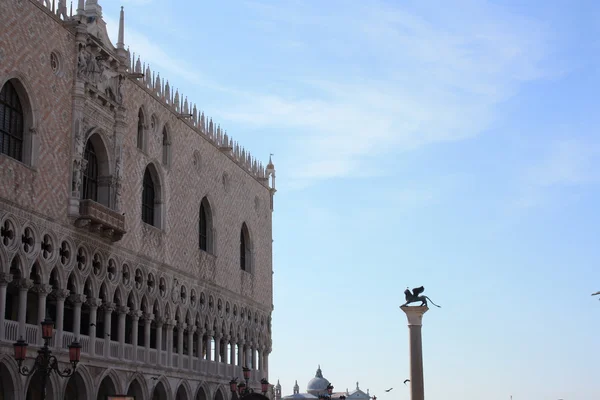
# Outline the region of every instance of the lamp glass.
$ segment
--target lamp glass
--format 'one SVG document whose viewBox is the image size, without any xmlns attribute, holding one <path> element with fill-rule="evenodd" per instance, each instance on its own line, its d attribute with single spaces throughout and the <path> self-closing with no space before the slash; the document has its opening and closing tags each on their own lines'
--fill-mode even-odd
<svg viewBox="0 0 600 400">
<path fill-rule="evenodd" d="M 245 380 L 246 378 L 246 380 L 250 378 L 250 374 L 251 370 L 249 368 L 245 367 L 243 367 L 243 375 Z"/>
<path fill-rule="evenodd" d="M 23 339 L 19 339 L 13 346 L 14 346 L 14 354 L 15 360 L 19 361 L 23 361 L 25 359 L 26 355 L 26 350 L 28 345 Z"/>
<path fill-rule="evenodd" d="M 237 382 L 235 379 L 230 381 L 230 390 L 233 394 L 234 393 L 237 391 Z"/>
<path fill-rule="evenodd" d="M 53 334 L 54 323 L 51 319 L 47 318 L 45 320 L 41 322 L 42 328 L 42 338 L 46 340 L 48 340 L 52 338 Z"/>
<path fill-rule="evenodd" d="M 76 364 L 80 361 L 81 351 L 81 344 L 78 342 L 72 342 L 69 346 L 69 354 L 70 362 Z"/>
<path fill-rule="evenodd" d="M 269 387 L 269 382 L 261 382 L 261 390 L 264 394 L 265 393 L 268 391 Z"/>
</svg>

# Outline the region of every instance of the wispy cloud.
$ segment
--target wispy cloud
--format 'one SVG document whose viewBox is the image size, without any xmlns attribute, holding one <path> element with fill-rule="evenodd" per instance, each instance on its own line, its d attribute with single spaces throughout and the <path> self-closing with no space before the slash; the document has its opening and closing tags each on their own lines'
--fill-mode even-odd
<svg viewBox="0 0 600 400">
<path fill-rule="evenodd" d="M 369 2 L 369 6 L 347 7 L 338 14 L 327 15 L 318 9 L 311 10 L 296 3 L 281 7 L 255 1 L 250 3 L 267 21 L 309 26 L 313 34 L 304 47 L 329 51 L 331 56 L 323 61 L 323 73 L 317 65 L 305 74 L 309 77 L 296 82 L 312 94 L 300 98 L 275 92 L 266 94 L 254 93 L 245 100 L 241 97 L 238 104 L 222 112 L 224 118 L 265 127 L 282 127 L 293 130 L 291 138 L 295 149 L 301 147 L 304 161 L 292 163 L 297 166 L 296 176 L 304 178 L 325 178 L 349 175 L 361 169 L 367 156 L 405 150 L 436 142 L 460 140 L 479 134 L 486 129 L 496 115 L 495 107 L 515 94 L 523 82 L 544 77 L 546 73 L 541 67 L 547 48 L 543 26 L 536 22 L 512 15 L 489 5 L 462 9 L 465 15 L 439 16 L 433 21 L 421 17 L 430 10 L 414 10 L 410 12 L 379 3 Z M 353 53 L 360 60 L 352 61 Z"/>
<path fill-rule="evenodd" d="M 596 142 L 578 138 L 571 138 L 552 141 L 539 160 L 525 171 L 521 180 L 521 192 L 515 203 L 518 208 L 532 208 L 545 203 L 553 189 L 569 187 L 577 187 L 583 185 L 600 183 L 600 172 L 597 161 L 600 157 L 600 145 Z M 564 194 L 569 192 L 561 192 Z"/>
<path fill-rule="evenodd" d="M 319 2 L 313 3 L 292 1 L 277 3 L 255 0 L 245 2 L 247 19 L 258 29 L 277 33 L 274 39 L 282 43 L 295 43 L 291 50 L 302 63 L 289 60 L 283 55 L 270 54 L 278 84 L 263 90 L 260 85 L 243 86 L 239 80 L 226 83 L 204 76 L 201 68 L 156 45 L 145 35 L 128 29 L 126 42 L 155 68 L 179 76 L 192 85 L 207 87 L 228 94 L 228 99 L 220 104 L 216 117 L 256 128 L 278 131 L 285 139 L 278 152 L 291 154 L 286 160 L 294 178 L 303 181 L 354 175 L 364 170 L 373 156 L 405 151 L 433 143 L 462 140 L 484 132 L 497 115 L 496 106 L 516 94 L 522 83 L 545 77 L 550 72 L 543 69 L 549 41 L 545 27 L 538 22 L 513 14 L 487 3 L 464 2 L 453 10 L 437 11 L 437 6 L 418 3 L 415 7 L 403 4 L 402 8 L 379 2 L 328 5 L 329 9 Z M 117 27 L 116 21 L 109 20 L 109 26 Z"/>
</svg>

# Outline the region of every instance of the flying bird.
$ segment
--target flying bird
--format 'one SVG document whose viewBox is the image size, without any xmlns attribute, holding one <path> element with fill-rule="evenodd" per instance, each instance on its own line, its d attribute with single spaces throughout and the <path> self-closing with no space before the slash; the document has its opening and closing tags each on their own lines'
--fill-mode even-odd
<svg viewBox="0 0 600 400">
<path fill-rule="evenodd" d="M 151 380 L 158 380 L 158 377 L 151 377 Z"/>
<path fill-rule="evenodd" d="M 391 389 L 385 390 L 385 392 L 389 392 L 394 388 L 389 388 Z"/>
<path fill-rule="evenodd" d="M 405 379 L 403 383 L 406 385 L 407 382 L 410 382 L 410 379 Z"/>
<path fill-rule="evenodd" d="M 600 295 L 600 291 L 593 293 L 592 296 L 599 295 Z"/>
<path fill-rule="evenodd" d="M 94 323 L 90 323 L 90 326 L 94 326 L 95 328 L 96 324 Z"/>
</svg>

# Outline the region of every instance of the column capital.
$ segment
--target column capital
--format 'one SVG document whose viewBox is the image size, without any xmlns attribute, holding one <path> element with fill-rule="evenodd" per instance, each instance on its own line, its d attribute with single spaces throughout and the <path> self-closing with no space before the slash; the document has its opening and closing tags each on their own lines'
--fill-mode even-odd
<svg viewBox="0 0 600 400">
<path fill-rule="evenodd" d="M 102 305 L 102 301 L 100 298 L 96 298 L 90 297 L 91 298 L 87 298 L 86 303 L 90 308 L 97 308 L 101 306 Z"/>
<path fill-rule="evenodd" d="M 70 301 L 75 304 L 81 304 L 85 302 L 87 297 L 86 295 L 80 294 L 72 294 L 68 297 L 69 301 Z"/>
<path fill-rule="evenodd" d="M 404 311 L 407 317 L 408 321 L 408 326 L 422 326 L 422 319 L 424 314 L 428 311 L 428 307 L 424 306 L 401 306 L 400 308 Z"/>
<path fill-rule="evenodd" d="M 191 324 L 188 327 L 188 331 L 191 335 L 192 334 L 199 328 L 195 325 Z"/>
<path fill-rule="evenodd" d="M 12 282 L 13 278 L 12 274 L 4 272 L 1 272 L 0 275 L 0 286 L 5 286 Z"/>
<path fill-rule="evenodd" d="M 57 289 L 52 292 L 52 294 L 57 300 L 61 300 L 63 301 L 70 295 L 70 291 L 66 289 Z"/>
<path fill-rule="evenodd" d="M 24 291 L 28 290 L 34 286 L 34 284 L 32 280 L 27 278 L 24 278 L 17 281 L 15 281 L 15 286 L 20 290 Z"/>
<path fill-rule="evenodd" d="M 155 318 L 154 319 L 157 326 L 158 327 L 162 327 L 165 322 L 165 321 L 164 317 L 160 316 L 155 316 Z"/>
<path fill-rule="evenodd" d="M 187 328 L 187 324 L 184 322 L 179 322 L 177 323 L 176 324 L 177 328 L 182 332 Z"/>
<path fill-rule="evenodd" d="M 40 295 L 46 295 L 46 296 L 51 293 L 53 289 L 51 285 L 45 284 L 38 284 L 33 287 L 33 291 L 39 294 Z"/>
<path fill-rule="evenodd" d="M 134 320 L 139 320 L 143 313 L 141 310 L 131 310 L 130 309 L 129 314 Z"/>
<path fill-rule="evenodd" d="M 101 306 L 102 310 L 105 312 L 112 313 L 116 308 L 116 304 L 111 302 L 104 302 Z"/>
<path fill-rule="evenodd" d="M 118 306 L 116 309 L 118 314 L 121 315 L 125 315 L 129 313 L 130 308 L 126 306 Z"/>
<path fill-rule="evenodd" d="M 155 317 L 153 313 L 143 313 L 142 315 L 142 319 L 144 319 L 146 321 L 150 321 L 154 320 Z"/>
<path fill-rule="evenodd" d="M 166 325 L 167 329 L 173 329 L 176 323 L 176 320 L 172 319 L 168 319 L 163 323 Z"/>
</svg>

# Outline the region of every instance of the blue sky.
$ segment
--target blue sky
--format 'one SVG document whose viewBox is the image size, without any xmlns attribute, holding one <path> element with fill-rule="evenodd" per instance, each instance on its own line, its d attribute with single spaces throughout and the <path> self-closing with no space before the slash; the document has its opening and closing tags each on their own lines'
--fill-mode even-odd
<svg viewBox="0 0 600 400">
<path fill-rule="evenodd" d="M 376 1 L 304 0 L 214 2 L 139 0 L 101 0 L 105 16 L 114 37 L 120 5 L 125 5 L 127 45 L 261 160 L 274 153 L 278 184 L 274 217 L 274 346 L 270 361 L 271 381 L 280 380 L 287 395 L 296 379 L 303 390 L 320 363 L 325 376 L 339 389 L 352 389 L 357 381 L 381 400 L 409 399 L 409 391 L 401 382 L 409 376 L 406 317 L 399 310 L 405 287 L 422 285 L 441 309 L 432 309 L 425 315 L 423 333 L 426 395 L 430 399 L 546 399 L 585 400 L 600 396 L 598 372 L 600 302 L 589 294 L 600 289 L 599 260 L 600 141 L 597 90 L 600 85 L 600 6 L 593 1 Z"/>
</svg>

